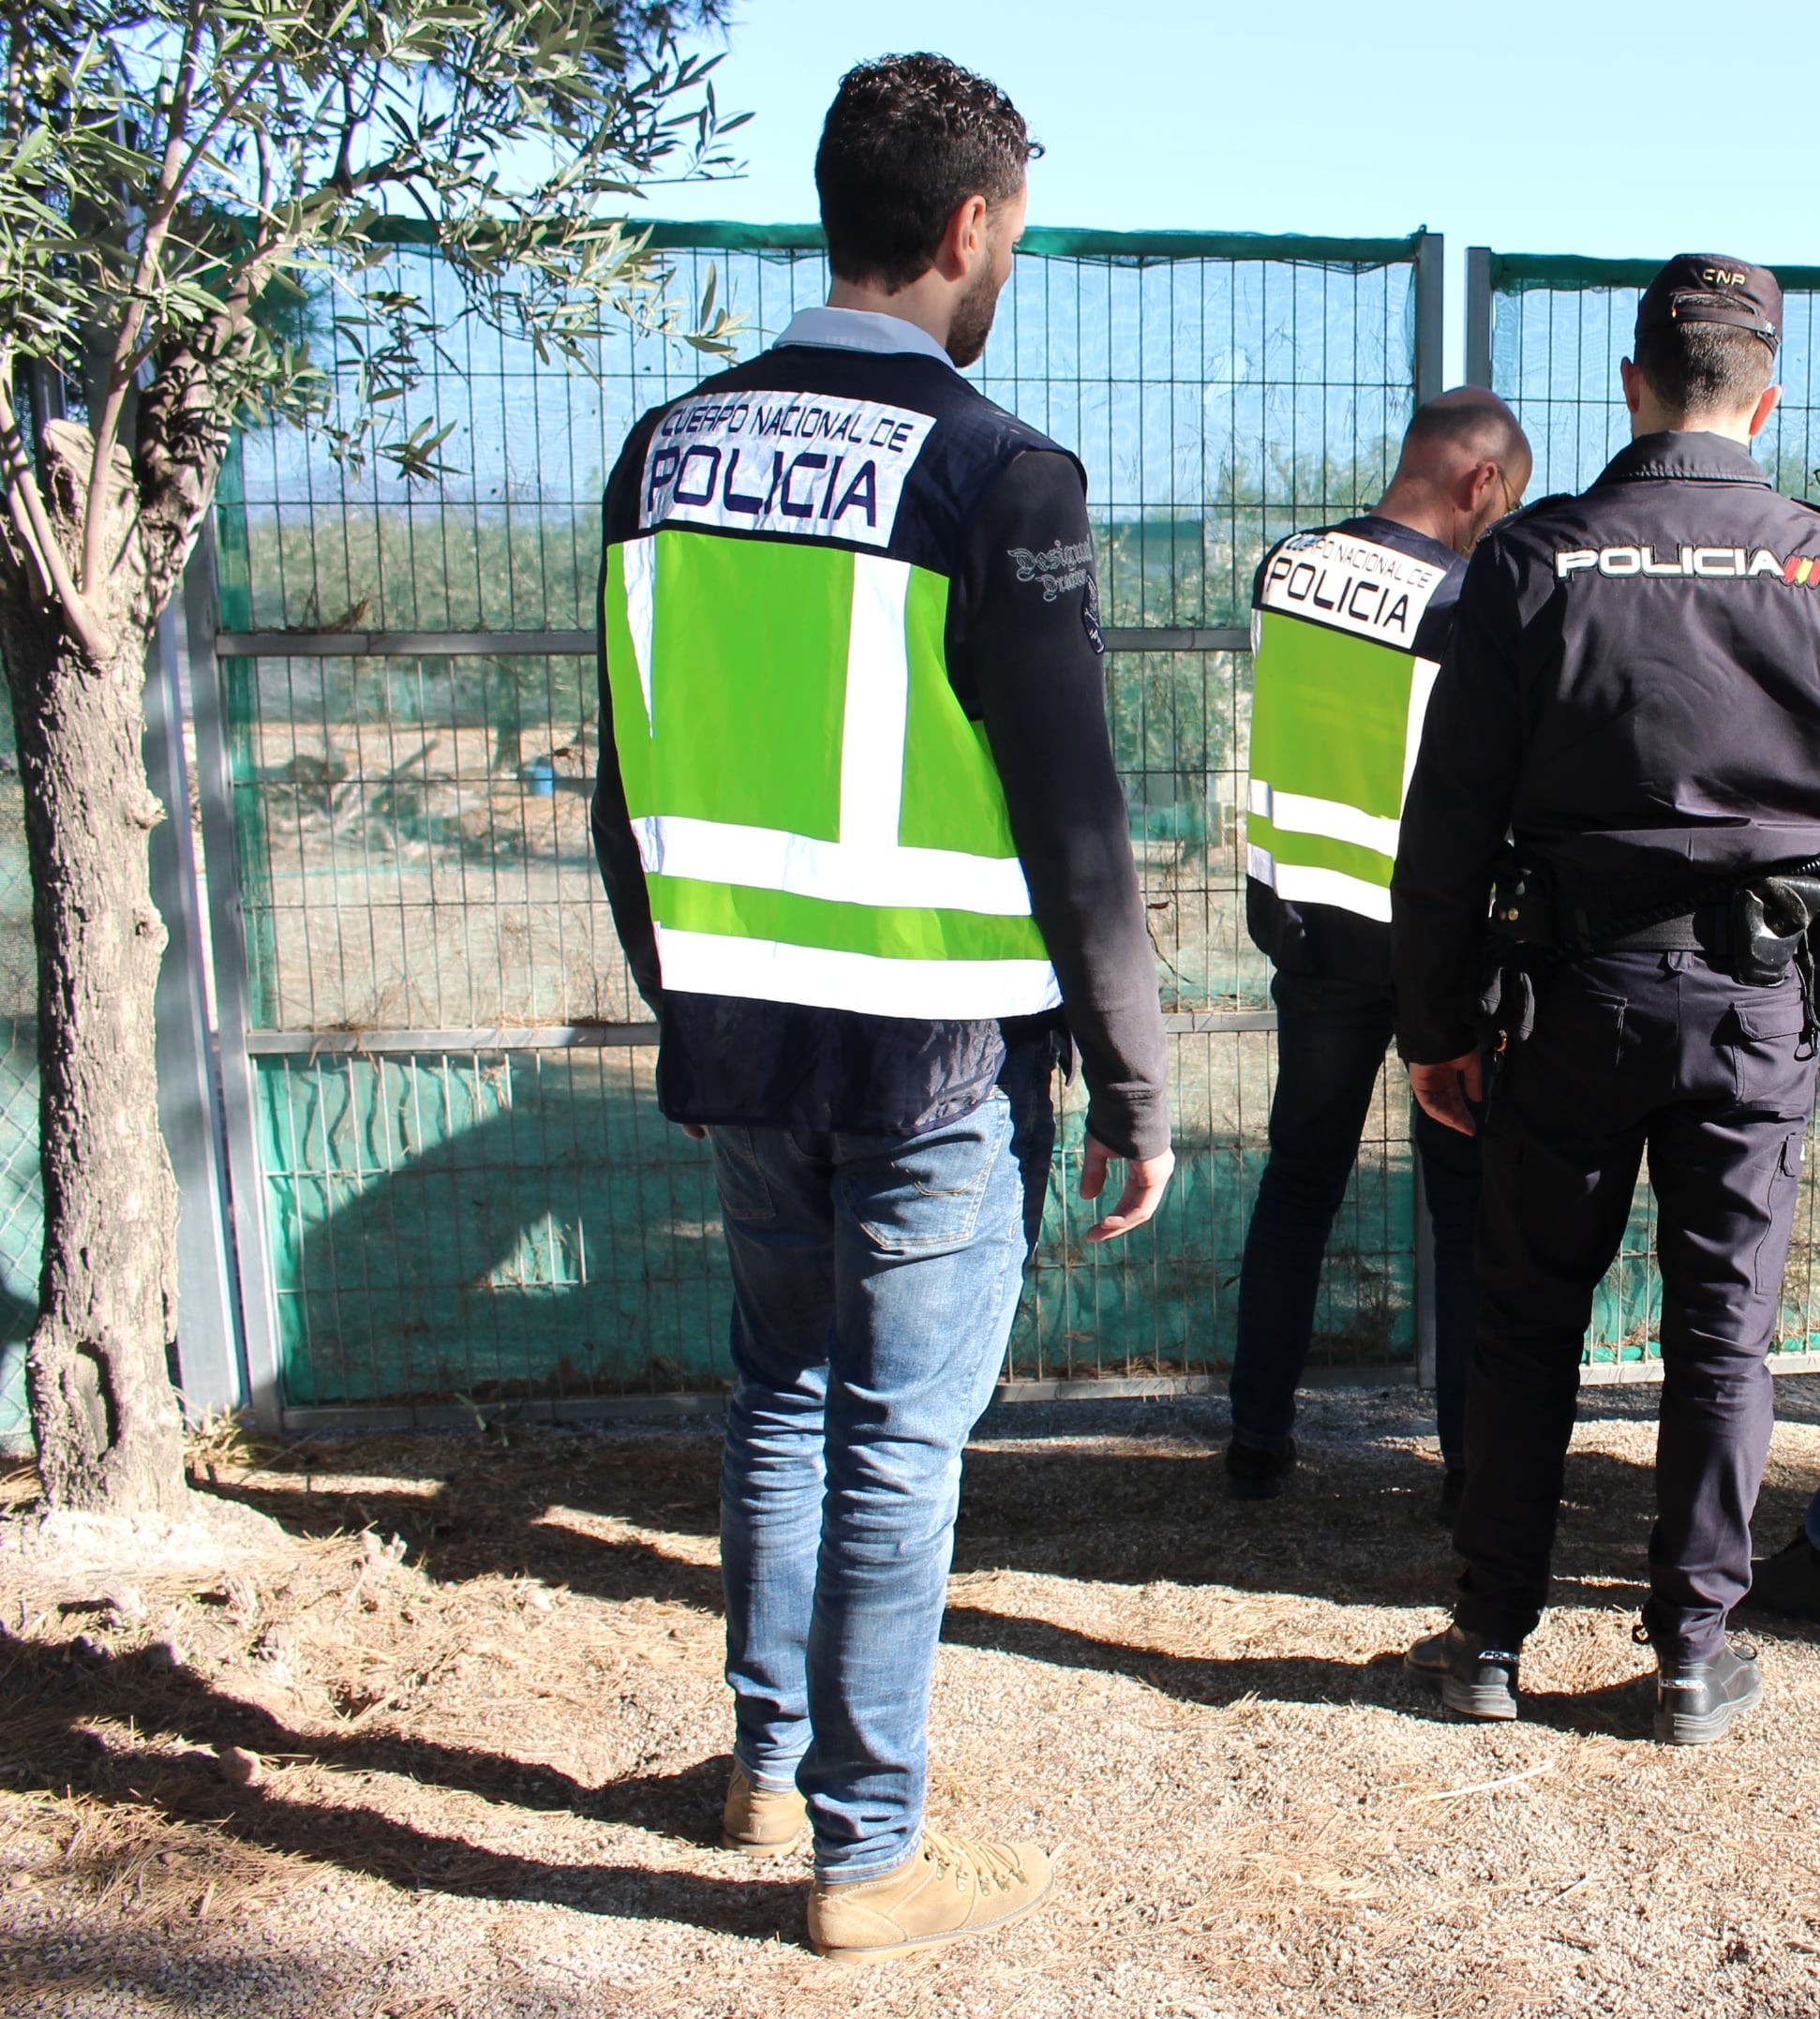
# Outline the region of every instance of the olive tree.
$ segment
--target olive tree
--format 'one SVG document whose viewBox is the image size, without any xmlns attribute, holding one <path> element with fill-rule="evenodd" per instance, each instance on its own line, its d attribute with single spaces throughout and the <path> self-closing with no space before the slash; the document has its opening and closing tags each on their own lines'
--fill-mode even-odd
<svg viewBox="0 0 1820 2019">
<path fill-rule="evenodd" d="M 175 1189 L 157 1125 L 152 1005 L 165 932 L 149 893 L 147 835 L 163 812 L 143 776 L 142 692 L 148 648 L 197 538 L 234 426 L 282 417 L 321 428 L 344 460 L 386 456 L 409 479 L 435 474 L 443 435 L 393 420 L 449 316 L 472 313 L 586 370 L 607 323 L 629 314 L 710 350 L 724 348 L 723 315 L 682 316 L 627 208 L 650 180 L 725 167 L 709 69 L 682 38 L 716 20 L 724 0 L 0 0 L 0 651 L 13 702 L 35 911 L 46 1250 L 26 1380 L 44 1497 L 51 1507 L 172 1512 L 185 1498 L 180 1414 L 168 1373 L 175 1327 Z M 459 305 L 444 311 L 400 273 L 386 231 L 400 213 L 427 221 Z M 361 363 L 352 383 L 333 383 L 312 361 L 305 331 L 326 317 Z"/>
</svg>

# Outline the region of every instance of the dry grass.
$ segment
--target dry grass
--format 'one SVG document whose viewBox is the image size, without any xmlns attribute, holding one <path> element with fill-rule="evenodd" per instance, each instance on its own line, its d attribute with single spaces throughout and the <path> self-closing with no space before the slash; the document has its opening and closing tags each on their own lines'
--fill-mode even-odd
<svg viewBox="0 0 1820 2019">
<path fill-rule="evenodd" d="M 728 1730 L 720 1668 L 714 1442 L 697 1432 L 370 1441 L 279 1450 L 219 1427 L 192 1448 L 197 1476 L 280 1518 L 287 1534 L 220 1578 L 162 1570 L 127 1585 L 40 1565 L 0 1600 L 0 2007 L 10 2012 L 307 2014 L 365 2019 L 581 2012 L 697 2019 L 865 2014 L 1207 2019 L 1305 2014 L 1820 2013 L 1820 1646 L 1799 1629 L 1765 1639 L 1770 1699 L 1730 1744 L 1694 1755 L 1654 1747 L 1627 1631 L 1648 1539 L 1649 1397 L 1599 1391 L 1574 1452 L 1560 1557 L 1561 1604 L 1531 1646 L 1529 1716 L 1514 1728 L 1447 1724 L 1397 1669 L 1395 1653 L 1439 1614 L 1451 1560 L 1428 1509 L 1439 1473 L 1396 1401 L 1321 1397 L 1309 1407 L 1309 1463 L 1283 1503 L 1231 1507 L 1192 1420 L 1111 1412 L 1108 1435 L 1026 1439 L 1013 1412 L 971 1454 L 932 1725 L 932 1813 L 947 1827 L 1033 1834 L 1060 1847 L 1064 1881 L 1045 1913 L 994 1947 L 852 1978 L 800 1948 L 802 1871 L 751 1868 L 714 1845 Z M 1777 1544 L 1820 1467 L 1819 1383 L 1796 1383 L 1775 1456 L 1760 1539 Z"/>
</svg>

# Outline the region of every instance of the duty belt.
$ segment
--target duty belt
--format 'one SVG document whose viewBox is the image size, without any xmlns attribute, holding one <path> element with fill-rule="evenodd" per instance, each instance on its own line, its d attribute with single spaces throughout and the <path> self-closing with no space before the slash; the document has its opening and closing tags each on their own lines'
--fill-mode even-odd
<svg viewBox="0 0 1820 2019">
<path fill-rule="evenodd" d="M 1732 942 L 1727 911 L 1721 906 L 1708 906 L 1599 941 L 1596 950 L 1602 953 L 1627 952 L 1697 951 L 1723 965 Z"/>
<path fill-rule="evenodd" d="M 1698 896 L 1693 909 L 1676 910 L 1671 903 L 1592 920 L 1577 910 L 1564 920 L 1513 856 L 1501 867 L 1476 1009 L 1483 1033 L 1496 1051 L 1525 1040 L 1534 1025 L 1538 977 L 1559 963 L 1609 952 L 1696 951 L 1740 983 L 1775 986 L 1794 965 L 1803 1002 L 1799 1056 L 1811 1055 L 1820 1036 L 1815 941 L 1820 938 L 1820 859 L 1710 880 L 1682 897 Z"/>
</svg>

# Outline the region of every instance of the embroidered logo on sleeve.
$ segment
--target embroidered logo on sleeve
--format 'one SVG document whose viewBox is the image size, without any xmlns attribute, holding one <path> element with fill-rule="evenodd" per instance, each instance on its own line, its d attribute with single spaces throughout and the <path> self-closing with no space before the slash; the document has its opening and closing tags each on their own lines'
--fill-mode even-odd
<svg viewBox="0 0 1820 2019">
<path fill-rule="evenodd" d="M 1082 607 L 1082 625 L 1092 649 L 1097 654 L 1103 654 L 1106 648 L 1101 627 L 1096 581 L 1090 572 L 1085 584 Z"/>
<path fill-rule="evenodd" d="M 1085 586 L 1092 578 L 1093 547 L 1091 541 L 1069 544 L 1058 542 L 1041 553 L 1020 547 L 1007 550 L 1020 583 L 1040 582 L 1045 602 L 1052 602 L 1059 595 Z"/>
</svg>

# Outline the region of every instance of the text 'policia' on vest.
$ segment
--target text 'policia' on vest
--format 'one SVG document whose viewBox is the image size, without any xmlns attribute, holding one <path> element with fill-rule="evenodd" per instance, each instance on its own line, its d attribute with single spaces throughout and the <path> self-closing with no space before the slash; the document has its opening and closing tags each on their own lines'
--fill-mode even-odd
<svg viewBox="0 0 1820 2019">
<path fill-rule="evenodd" d="M 1287 901 L 1332 905 L 1387 924 L 1400 813 L 1440 657 L 1423 653 L 1425 618 L 1450 571 L 1372 539 L 1335 530 L 1292 535 L 1271 552 L 1259 573 L 1253 613 L 1255 686 L 1248 828 L 1248 873 Z"/>
<path fill-rule="evenodd" d="M 663 989 L 896 1017 L 970 1020 L 1037 1014 L 1061 1000 L 1011 833 L 1004 792 L 981 727 L 965 713 L 949 680 L 945 628 L 965 527 L 979 499 L 1020 452 L 1054 446 L 985 400 L 942 360 L 913 351 L 884 355 L 784 343 L 646 419 L 629 444 L 610 499 L 601 611 L 613 740 L 646 882 Z"/>
</svg>

